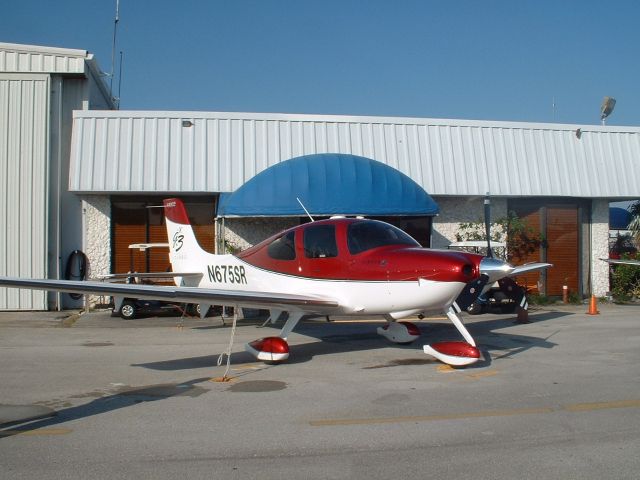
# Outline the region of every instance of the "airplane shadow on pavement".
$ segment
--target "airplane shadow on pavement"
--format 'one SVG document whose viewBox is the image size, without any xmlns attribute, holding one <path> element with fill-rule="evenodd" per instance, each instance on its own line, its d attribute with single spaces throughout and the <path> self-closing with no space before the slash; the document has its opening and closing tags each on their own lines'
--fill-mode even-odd
<svg viewBox="0 0 640 480">
<path fill-rule="evenodd" d="M 144 402 L 152 402 L 178 396 L 195 397 L 210 391 L 197 384 L 210 380 L 210 376 L 173 384 L 166 384 L 150 385 L 139 387 L 123 386 L 118 388 L 115 393 L 97 398 L 86 404 L 65 408 L 55 411 L 51 410 L 51 415 L 46 418 L 27 419 L 17 420 L 0 424 L 0 439 L 54 426 L 132 406 Z"/>
<path fill-rule="evenodd" d="M 423 343 L 441 341 L 458 338 L 458 331 L 447 321 L 437 322 L 417 322 L 423 333 L 422 337 L 411 345 L 390 345 L 374 332 L 379 323 L 368 322 L 327 324 L 322 322 L 302 323 L 296 333 L 320 339 L 316 342 L 292 345 L 289 363 L 295 364 L 310 361 L 314 356 L 359 350 L 367 350 L 390 347 L 405 350 L 421 350 Z M 128 407 L 145 402 L 151 402 L 178 396 L 196 397 L 210 390 L 197 384 L 211 380 L 210 375 L 184 382 L 144 386 L 140 387 L 120 386 L 112 393 L 95 399 L 88 403 L 51 412 L 53 416 L 19 420 L 0 424 L 0 439 L 66 423 Z M 484 359 L 470 368 L 488 367 L 492 362 L 492 358 L 497 359 L 514 356 L 530 348 L 553 348 L 556 344 L 548 340 L 554 333 L 545 338 L 493 331 L 515 326 L 513 315 L 505 318 L 494 317 L 485 321 L 477 320 L 467 325 L 480 346 Z M 212 367 L 217 365 L 218 354 L 132 365 L 157 370 L 170 371 Z M 390 361 L 386 364 L 362 367 L 366 369 L 433 363 L 438 361 L 427 356 L 416 360 L 404 358 Z M 531 323 L 548 321 L 572 314 L 564 312 L 533 313 L 530 317 Z M 234 352 L 231 359 L 231 364 L 258 363 L 252 355 L 246 352 Z"/>
<path fill-rule="evenodd" d="M 290 356 L 286 363 L 297 364 L 308 362 L 316 356 L 386 348 L 393 348 L 403 350 L 413 350 L 423 355 L 422 348 L 424 344 L 450 340 L 460 340 L 460 334 L 448 320 L 436 321 L 415 321 L 422 333 L 420 338 L 409 345 L 391 344 L 377 334 L 375 329 L 383 324 L 379 322 L 328 322 L 321 321 L 301 322 L 294 333 L 314 338 L 320 340 L 303 343 L 290 344 Z M 516 324 L 514 315 L 494 315 L 488 320 L 475 319 L 466 325 L 472 335 L 476 340 L 484 358 L 467 368 L 483 368 L 492 364 L 492 359 L 511 357 L 531 348 L 552 348 L 556 345 L 547 338 L 540 338 L 526 335 L 510 333 L 503 331 Z M 131 365 L 150 369 L 169 371 L 216 367 L 219 354 L 169 360 Z M 565 312 L 532 313 L 529 318 L 530 323 L 549 321 L 573 314 Z M 245 351 L 231 353 L 231 364 L 262 363 Z M 257 331 L 256 338 L 278 334 L 279 328 L 267 328 Z M 440 363 L 431 357 L 423 356 L 420 363 Z M 398 360 L 397 365 L 408 364 Z M 498 334 L 493 330 L 501 330 Z"/>
</svg>

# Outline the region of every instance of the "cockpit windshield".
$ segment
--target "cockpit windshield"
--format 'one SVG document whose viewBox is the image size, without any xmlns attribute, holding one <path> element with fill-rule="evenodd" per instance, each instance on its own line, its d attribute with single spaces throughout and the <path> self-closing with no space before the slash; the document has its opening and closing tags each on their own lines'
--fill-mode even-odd
<svg viewBox="0 0 640 480">
<path fill-rule="evenodd" d="M 404 245 L 420 247 L 420 244 L 408 234 L 398 228 L 383 222 L 372 220 L 351 223 L 348 228 L 347 235 L 347 240 L 349 252 L 353 255 L 378 247 L 390 245 Z"/>
</svg>

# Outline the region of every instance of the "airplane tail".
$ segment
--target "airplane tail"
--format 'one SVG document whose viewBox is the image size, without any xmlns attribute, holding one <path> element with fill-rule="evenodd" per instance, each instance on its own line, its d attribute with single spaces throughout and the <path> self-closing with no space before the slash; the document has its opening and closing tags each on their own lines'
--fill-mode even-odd
<svg viewBox="0 0 640 480">
<path fill-rule="evenodd" d="M 168 239 L 170 252 L 169 253 L 173 271 L 178 273 L 199 271 L 210 254 L 203 250 L 196 238 L 188 217 L 184 204 L 180 199 L 173 198 L 163 200 Z"/>
</svg>

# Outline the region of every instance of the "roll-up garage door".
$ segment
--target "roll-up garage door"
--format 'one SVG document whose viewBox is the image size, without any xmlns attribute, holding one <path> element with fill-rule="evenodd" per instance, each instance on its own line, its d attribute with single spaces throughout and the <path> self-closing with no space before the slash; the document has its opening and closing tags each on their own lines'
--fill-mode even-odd
<svg viewBox="0 0 640 480">
<path fill-rule="evenodd" d="M 143 251 L 128 248 L 130 244 L 145 243 L 168 243 L 162 208 L 154 208 L 162 204 L 163 197 L 145 197 L 141 198 L 121 197 L 113 197 L 112 202 L 112 273 L 143 272 L 162 272 L 169 271 L 170 267 L 168 255 L 168 248 L 154 248 Z M 215 197 L 197 198 L 187 198 L 183 199 L 197 239 L 203 249 L 213 253 L 215 242 L 214 220 L 216 201 Z"/>
</svg>

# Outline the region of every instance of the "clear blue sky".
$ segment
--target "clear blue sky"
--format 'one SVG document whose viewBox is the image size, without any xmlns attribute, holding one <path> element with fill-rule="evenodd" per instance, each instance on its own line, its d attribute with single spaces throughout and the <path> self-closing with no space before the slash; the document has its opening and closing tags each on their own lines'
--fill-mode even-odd
<svg viewBox="0 0 640 480">
<path fill-rule="evenodd" d="M 640 125 L 640 3 L 636 0 L 479 1 L 379 0 L 172 0 L 121 0 L 117 50 L 124 52 L 121 108 L 139 110 L 193 110 L 427 117 L 599 124 L 599 107 L 605 94 L 618 99 L 608 125 Z M 103 71 L 110 71 L 115 0 L 6 1 L 0 17 L 0 41 L 82 49 L 94 53 Z"/>
</svg>

